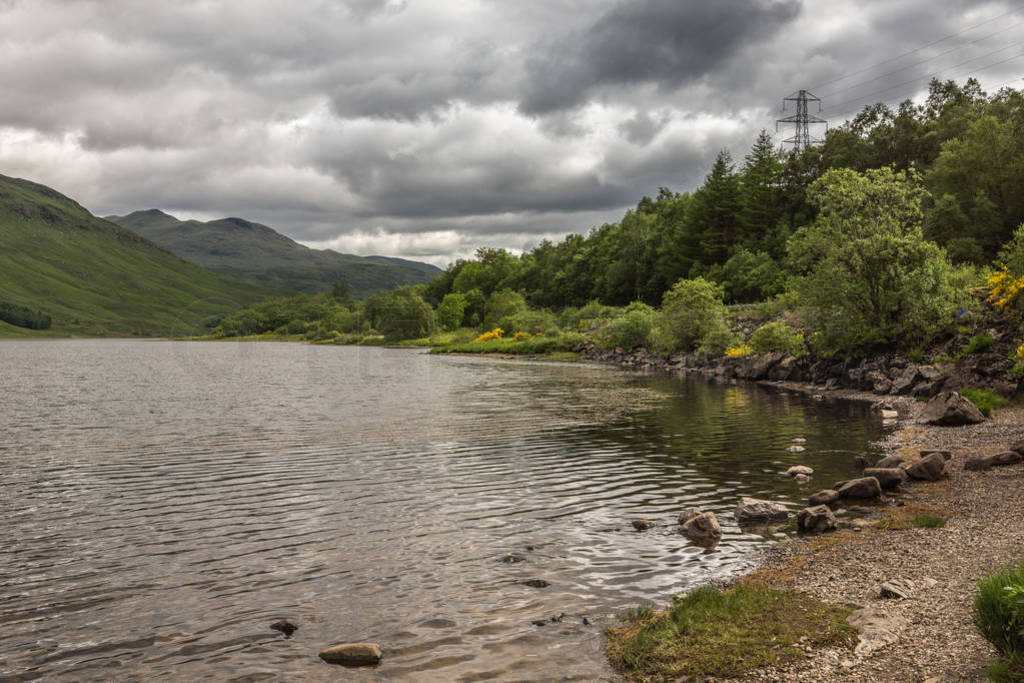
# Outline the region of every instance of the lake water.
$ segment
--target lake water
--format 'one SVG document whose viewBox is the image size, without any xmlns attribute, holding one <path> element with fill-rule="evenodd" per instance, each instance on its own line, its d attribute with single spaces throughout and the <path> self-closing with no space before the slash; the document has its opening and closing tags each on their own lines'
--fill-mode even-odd
<svg viewBox="0 0 1024 683">
<path fill-rule="evenodd" d="M 740 495 L 774 498 L 800 508 L 807 495 L 853 473 L 851 460 L 882 433 L 863 405 L 815 401 L 801 395 L 636 374 L 604 366 L 426 355 L 423 351 L 268 343 L 197 343 L 123 340 L 0 341 L 0 510 L 3 520 L 0 568 L 0 678 L 231 680 L 483 680 L 600 679 L 612 676 L 601 652 L 601 631 L 624 607 L 663 602 L 694 584 L 749 569 L 756 551 L 780 535 L 742 532 L 730 513 Z M 351 641 L 380 642 L 385 660 L 376 670 L 347 670 L 323 663 L 316 655 L 324 646 Z M 696 506 L 715 511 L 724 529 L 724 540 L 711 550 L 692 545 L 677 532 L 678 512 Z M 781 473 L 795 463 L 814 467 L 814 481 L 802 487 Z M 300 625 L 292 639 L 268 628 L 285 616 Z M 629 522 L 643 516 L 659 525 L 639 534 Z M 793 438 L 806 438 L 804 453 L 787 452 Z M 550 582 L 545 589 L 523 585 L 530 578 Z M 510 552 L 524 561 L 502 562 Z"/>
</svg>

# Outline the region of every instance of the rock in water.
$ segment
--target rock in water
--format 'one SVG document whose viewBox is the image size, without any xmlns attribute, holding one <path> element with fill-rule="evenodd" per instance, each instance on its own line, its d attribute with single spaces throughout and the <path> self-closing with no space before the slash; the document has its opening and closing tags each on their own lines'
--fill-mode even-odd
<svg viewBox="0 0 1024 683">
<path fill-rule="evenodd" d="M 798 531 L 806 533 L 819 533 L 836 530 L 836 518 L 833 512 L 825 505 L 818 505 L 818 506 L 806 508 L 799 513 L 797 519 L 798 527 Z"/>
<path fill-rule="evenodd" d="M 874 477 L 864 477 L 845 482 L 842 486 L 838 487 L 837 491 L 839 499 L 871 499 L 878 498 L 881 494 L 881 486 L 878 480 Z"/>
<path fill-rule="evenodd" d="M 542 579 L 530 579 L 522 582 L 524 586 L 525 585 L 534 588 L 545 588 L 549 586 L 549 582 Z"/>
<path fill-rule="evenodd" d="M 774 521 L 783 521 L 788 519 L 789 513 L 786 507 L 779 503 L 746 497 L 742 497 L 735 510 L 735 516 L 738 524 L 747 524 L 762 523 Z"/>
<path fill-rule="evenodd" d="M 858 455 L 853 457 L 853 464 L 856 470 L 862 470 L 870 466 L 870 462 L 864 455 Z"/>
<path fill-rule="evenodd" d="M 885 469 L 898 467 L 907 460 L 901 456 L 895 455 L 891 455 L 883 458 L 873 465 L 876 468 L 883 468 Z"/>
<path fill-rule="evenodd" d="M 798 484 L 802 485 L 810 482 L 811 478 L 810 476 L 803 474 L 798 474 L 794 476 L 794 481 Z"/>
<path fill-rule="evenodd" d="M 877 479 L 882 489 L 887 490 L 895 489 L 906 480 L 908 475 L 904 469 L 898 467 L 888 468 L 879 468 L 866 468 L 863 472 L 864 477 L 873 477 Z"/>
<path fill-rule="evenodd" d="M 789 468 L 786 473 L 791 476 L 795 476 L 801 474 L 809 476 L 813 474 L 813 469 L 807 466 L 803 465 L 796 465 Z"/>
<path fill-rule="evenodd" d="M 800 445 L 790 445 L 786 450 L 792 453 L 796 453 L 805 451 L 805 447 Z"/>
<path fill-rule="evenodd" d="M 692 508 L 684 511 L 679 515 L 678 520 L 678 525 L 683 525 L 694 518 L 702 514 L 702 510 L 698 508 Z"/>
<path fill-rule="evenodd" d="M 282 632 L 286 637 L 290 637 L 299 627 L 291 621 L 286 619 L 282 619 L 270 625 L 271 629 Z"/>
<path fill-rule="evenodd" d="M 913 463 L 906 468 L 907 475 L 912 478 L 920 480 L 931 481 L 938 481 L 945 473 L 945 458 L 939 453 L 932 453 L 932 454 Z"/>
<path fill-rule="evenodd" d="M 682 526 L 682 533 L 691 540 L 700 543 L 707 543 L 716 541 L 721 538 L 722 534 L 721 528 L 713 512 L 703 512 L 685 522 Z"/>
<path fill-rule="evenodd" d="M 837 491 L 832 489 L 824 490 L 810 496 L 809 501 L 810 506 L 827 505 L 835 503 L 839 500 L 839 495 Z"/>
<path fill-rule="evenodd" d="M 983 422 L 986 418 L 974 404 L 956 392 L 942 392 L 927 403 L 920 417 L 920 421 L 926 424 L 942 426 L 958 426 Z"/>
<path fill-rule="evenodd" d="M 650 520 L 642 519 L 632 520 L 632 525 L 636 531 L 644 531 L 650 529 L 654 524 Z"/>
<path fill-rule="evenodd" d="M 381 663 L 382 657 L 382 648 L 376 643 L 347 643 L 333 646 L 324 650 L 319 653 L 320 658 L 329 663 L 355 667 L 364 666 L 375 666 Z"/>
</svg>

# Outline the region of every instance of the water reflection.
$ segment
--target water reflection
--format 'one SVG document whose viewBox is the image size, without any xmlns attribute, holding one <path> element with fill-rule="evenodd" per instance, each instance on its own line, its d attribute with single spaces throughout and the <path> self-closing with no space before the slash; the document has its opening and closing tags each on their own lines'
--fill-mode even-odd
<svg viewBox="0 0 1024 683">
<path fill-rule="evenodd" d="M 339 672 L 315 657 L 320 647 L 347 640 L 373 640 L 386 646 L 385 664 L 374 672 L 349 672 L 350 677 L 434 680 L 573 677 L 588 680 L 609 676 L 600 654 L 601 619 L 641 600 L 661 601 L 697 582 L 743 570 L 766 537 L 736 528 L 730 511 L 740 495 L 771 497 L 796 506 L 817 485 L 850 476 L 850 457 L 879 435 L 863 408 L 752 388 L 639 376 L 604 367 L 429 356 L 414 351 L 271 344 L 105 341 L 1 342 L 0 418 L 6 438 L 0 444 L 7 532 L 0 559 L 9 569 L 0 580 L 0 676 L 61 678 L 172 677 L 332 679 Z M 723 541 L 711 550 L 686 542 L 673 522 L 683 508 L 713 509 L 724 526 Z M 815 468 L 814 482 L 802 487 L 781 473 L 795 463 Z M 282 616 L 297 620 L 301 629 L 288 640 L 268 627 Z M 629 523 L 635 516 L 655 520 L 656 527 L 638 534 Z M 807 438 L 804 453 L 786 451 L 795 437 Z M 501 562 L 508 552 L 525 561 Z"/>
</svg>

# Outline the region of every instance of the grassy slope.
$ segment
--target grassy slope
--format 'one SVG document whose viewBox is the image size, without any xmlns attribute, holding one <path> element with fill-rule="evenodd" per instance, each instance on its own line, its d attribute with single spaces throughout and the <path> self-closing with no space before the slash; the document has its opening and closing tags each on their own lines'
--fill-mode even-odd
<svg viewBox="0 0 1024 683">
<path fill-rule="evenodd" d="M 0 323 L 0 336 L 50 336 L 66 334 L 107 335 L 166 335 L 183 334 L 198 330 L 204 322 L 269 295 L 262 287 L 230 280 L 187 262 L 131 232 L 96 217 L 71 200 L 49 188 L 28 181 L 0 176 L 0 299 L 44 311 L 54 319 L 51 331 L 35 332 Z"/>
<path fill-rule="evenodd" d="M 362 257 L 325 250 L 314 250 L 298 243 L 266 226 L 236 218 L 229 218 L 203 222 L 193 220 L 182 221 L 157 210 L 145 210 L 122 216 L 109 216 L 109 220 L 138 233 L 189 261 L 227 275 L 252 281 L 284 293 L 325 291 L 340 277 L 345 279 L 353 296 L 362 298 L 377 291 L 392 289 L 398 285 L 426 283 L 441 271 L 433 266 L 382 257 Z"/>
</svg>

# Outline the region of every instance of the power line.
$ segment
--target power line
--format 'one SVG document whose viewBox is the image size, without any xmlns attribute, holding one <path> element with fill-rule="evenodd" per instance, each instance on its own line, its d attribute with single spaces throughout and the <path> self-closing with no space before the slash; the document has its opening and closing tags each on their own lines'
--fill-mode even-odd
<svg viewBox="0 0 1024 683">
<path fill-rule="evenodd" d="M 1018 7 L 992 18 L 936 40 L 924 44 L 914 49 L 891 58 L 874 64 L 864 68 L 815 86 L 811 89 L 818 90 L 829 85 L 876 68 L 920 51 L 926 48 L 963 34 L 1004 17 L 1015 13 L 1023 9 L 1018 2 Z"/>
</svg>

